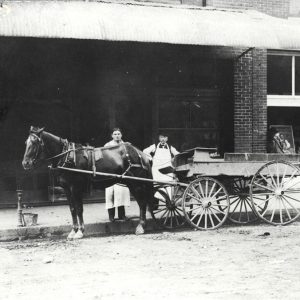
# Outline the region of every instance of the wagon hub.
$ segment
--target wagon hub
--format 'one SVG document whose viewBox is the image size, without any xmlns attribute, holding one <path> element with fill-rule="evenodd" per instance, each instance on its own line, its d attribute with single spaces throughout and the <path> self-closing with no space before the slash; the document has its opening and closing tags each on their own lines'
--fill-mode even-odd
<svg viewBox="0 0 300 300">
<path fill-rule="evenodd" d="M 212 204 L 212 202 L 213 198 L 203 198 L 202 203 L 203 208 L 209 208 Z"/>
<path fill-rule="evenodd" d="M 282 189 L 280 188 L 276 188 L 275 191 L 275 196 L 278 197 L 283 195 L 284 193 Z"/>
</svg>

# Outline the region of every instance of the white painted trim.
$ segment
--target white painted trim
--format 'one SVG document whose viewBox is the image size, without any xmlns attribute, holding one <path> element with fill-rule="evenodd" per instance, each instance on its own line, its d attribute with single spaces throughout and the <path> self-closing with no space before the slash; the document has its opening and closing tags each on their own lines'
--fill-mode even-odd
<svg viewBox="0 0 300 300">
<path fill-rule="evenodd" d="M 267 98 L 267 106 L 270 107 L 274 106 L 279 107 L 277 106 L 284 107 L 300 107 L 300 96 L 291 96 L 273 95 L 268 95 Z"/>
<path fill-rule="evenodd" d="M 284 56 L 300 56 L 300 51 L 296 51 L 282 50 L 267 50 L 267 55 Z"/>
<path fill-rule="evenodd" d="M 292 96 L 295 97 L 295 57 L 293 54 L 292 59 Z"/>
</svg>

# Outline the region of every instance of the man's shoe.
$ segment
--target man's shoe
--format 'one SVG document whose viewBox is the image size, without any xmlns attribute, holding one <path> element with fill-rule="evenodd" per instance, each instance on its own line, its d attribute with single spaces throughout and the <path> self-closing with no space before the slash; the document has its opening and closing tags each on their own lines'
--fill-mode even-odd
<svg viewBox="0 0 300 300">
<path fill-rule="evenodd" d="M 125 221 L 129 220 L 128 219 L 125 214 L 125 207 L 123 206 L 119 206 L 118 209 L 118 216 L 119 220 Z"/>
<path fill-rule="evenodd" d="M 108 213 L 110 222 L 114 222 L 115 220 L 114 215 L 115 217 L 115 208 L 110 208 L 112 209 L 108 209 Z"/>
</svg>

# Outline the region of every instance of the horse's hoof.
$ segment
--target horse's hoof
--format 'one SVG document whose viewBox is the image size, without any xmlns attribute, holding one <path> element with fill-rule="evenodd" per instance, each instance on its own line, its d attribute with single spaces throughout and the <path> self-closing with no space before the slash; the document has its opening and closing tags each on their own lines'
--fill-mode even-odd
<svg viewBox="0 0 300 300">
<path fill-rule="evenodd" d="M 139 224 L 136 229 L 135 233 L 136 235 L 140 235 L 145 233 L 145 231 L 142 225 L 140 224 Z"/>
<path fill-rule="evenodd" d="M 78 230 L 75 235 L 74 238 L 75 239 L 79 239 L 83 238 L 83 234 L 81 230 Z"/>
<path fill-rule="evenodd" d="M 74 239 L 74 238 L 76 234 L 75 230 L 73 228 L 72 230 L 69 234 L 67 238 L 68 239 Z"/>
</svg>

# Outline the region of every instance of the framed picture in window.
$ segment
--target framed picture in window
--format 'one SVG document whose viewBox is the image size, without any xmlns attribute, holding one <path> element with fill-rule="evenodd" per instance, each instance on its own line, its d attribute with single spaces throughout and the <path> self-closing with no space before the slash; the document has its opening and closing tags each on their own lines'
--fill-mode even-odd
<svg viewBox="0 0 300 300">
<path fill-rule="evenodd" d="M 285 141 L 285 145 L 287 145 L 286 153 L 295 153 L 295 143 L 294 139 L 292 126 L 288 125 L 270 125 L 269 129 L 273 134 L 274 135 L 279 133 L 282 140 L 283 139 Z"/>
</svg>

